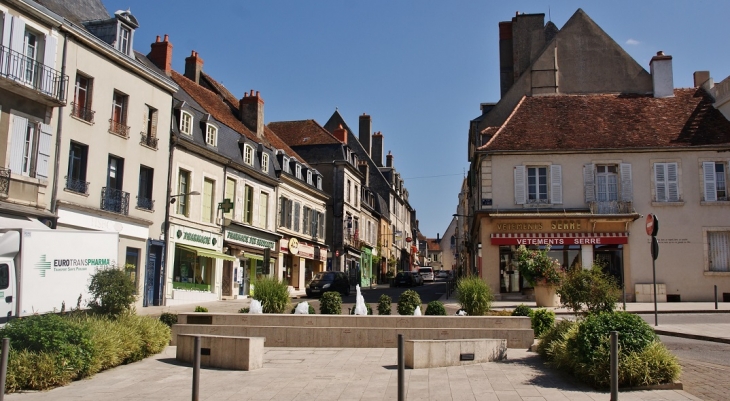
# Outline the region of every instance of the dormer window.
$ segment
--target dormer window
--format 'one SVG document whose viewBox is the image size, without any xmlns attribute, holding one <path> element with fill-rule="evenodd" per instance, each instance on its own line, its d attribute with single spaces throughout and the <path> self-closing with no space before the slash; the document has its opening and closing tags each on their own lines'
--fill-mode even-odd
<svg viewBox="0 0 730 401">
<path fill-rule="evenodd" d="M 317 178 L 317 183 L 316 187 L 320 190 L 322 190 L 322 177 L 318 175 Z"/>
<path fill-rule="evenodd" d="M 261 168 L 263 173 L 268 173 L 269 169 L 269 157 L 268 153 L 262 153 L 261 162 Z"/>
<path fill-rule="evenodd" d="M 254 155 L 254 151 L 253 147 L 247 144 L 244 147 L 244 152 L 243 157 L 244 163 L 248 165 L 253 166 Z"/>
<path fill-rule="evenodd" d="M 188 135 L 192 135 L 192 126 L 193 118 L 191 114 L 187 112 L 183 111 L 181 111 L 180 125 L 179 129 L 181 133 Z"/>
<path fill-rule="evenodd" d="M 296 178 L 301 179 L 302 179 L 302 172 L 301 170 L 302 168 L 300 164 L 297 164 L 295 168 L 296 174 Z"/>
<path fill-rule="evenodd" d="M 217 145 L 217 127 L 211 124 L 206 124 L 206 144 L 210 146 L 216 147 Z"/>
<path fill-rule="evenodd" d="M 307 183 L 311 185 L 312 185 L 313 181 L 312 180 L 312 172 L 313 171 L 309 170 L 307 172 Z"/>
<path fill-rule="evenodd" d="M 354 154 L 352 155 L 353 161 L 353 165 L 356 166 L 358 165 L 358 158 L 356 154 Z"/>
<path fill-rule="evenodd" d="M 118 42 L 118 50 L 123 53 L 129 55 L 131 46 L 131 29 L 127 28 L 126 26 L 120 25 L 119 29 Z"/>
<path fill-rule="evenodd" d="M 291 174 L 289 163 L 289 158 L 285 157 L 283 159 L 283 168 L 284 172 Z"/>
</svg>

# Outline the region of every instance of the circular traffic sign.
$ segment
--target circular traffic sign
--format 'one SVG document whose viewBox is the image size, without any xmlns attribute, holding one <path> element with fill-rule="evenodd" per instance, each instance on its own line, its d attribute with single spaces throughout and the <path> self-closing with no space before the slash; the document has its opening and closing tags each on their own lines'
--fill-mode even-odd
<svg viewBox="0 0 730 401">
<path fill-rule="evenodd" d="M 658 221 L 657 217 L 653 214 L 648 214 L 646 220 L 646 231 L 648 235 L 652 236 L 656 236 L 658 232 Z"/>
</svg>

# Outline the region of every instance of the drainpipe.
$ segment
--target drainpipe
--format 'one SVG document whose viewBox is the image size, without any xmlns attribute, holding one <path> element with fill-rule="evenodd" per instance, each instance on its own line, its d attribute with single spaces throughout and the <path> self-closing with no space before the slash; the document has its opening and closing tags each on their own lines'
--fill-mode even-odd
<svg viewBox="0 0 730 401">
<path fill-rule="evenodd" d="M 60 106 L 57 124 L 56 140 L 54 154 L 53 180 L 51 194 L 50 210 L 55 216 L 57 212 L 57 198 L 59 174 L 60 153 L 62 130 L 63 115 L 64 107 Z M 65 76 L 66 67 L 68 32 L 64 32 L 64 42 L 62 56 L 61 77 Z M 54 225 L 57 225 L 58 216 L 56 216 L 56 221 Z M 59 89 L 63 91 L 63 86 Z"/>
<path fill-rule="evenodd" d="M 170 262 L 169 253 L 169 242 L 170 212 L 169 210 L 171 206 L 169 202 L 171 198 L 172 192 L 171 186 L 173 170 L 172 168 L 173 154 L 179 139 L 174 133 L 171 126 L 170 132 L 171 138 L 168 145 L 169 147 L 168 175 L 167 180 L 167 190 L 165 202 L 164 238 L 164 248 L 165 256 L 163 257 L 164 263 L 162 267 L 163 271 L 161 280 L 163 280 L 163 287 L 161 297 L 161 304 L 165 306 L 167 297 L 166 280 L 168 265 Z M 171 107 L 171 116 L 174 116 L 174 108 Z"/>
</svg>

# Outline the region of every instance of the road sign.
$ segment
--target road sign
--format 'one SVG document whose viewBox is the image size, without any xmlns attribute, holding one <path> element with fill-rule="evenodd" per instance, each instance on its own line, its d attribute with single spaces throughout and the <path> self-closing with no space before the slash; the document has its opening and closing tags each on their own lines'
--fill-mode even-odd
<svg viewBox="0 0 730 401">
<path fill-rule="evenodd" d="M 652 236 L 651 247 L 651 254 L 654 261 L 658 258 L 659 248 L 658 242 L 655 236 Z"/>
<path fill-rule="evenodd" d="M 646 219 L 646 230 L 647 234 L 653 237 L 657 235 L 658 231 L 658 220 L 656 216 L 652 214 L 649 214 Z"/>
</svg>

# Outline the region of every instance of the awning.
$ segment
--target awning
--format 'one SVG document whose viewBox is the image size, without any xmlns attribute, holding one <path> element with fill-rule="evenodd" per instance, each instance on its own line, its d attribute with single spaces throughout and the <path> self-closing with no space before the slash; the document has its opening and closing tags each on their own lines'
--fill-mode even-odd
<svg viewBox="0 0 730 401">
<path fill-rule="evenodd" d="M 236 261 L 237 259 L 235 256 L 229 255 L 219 252 L 202 248 L 187 245 L 177 244 L 176 246 L 187 251 L 196 253 L 197 256 L 211 258 L 221 259 L 229 261 Z"/>
<path fill-rule="evenodd" d="M 495 233 L 491 234 L 491 245 L 585 245 L 624 244 L 628 244 L 628 233 L 623 232 L 621 233 Z"/>
<path fill-rule="evenodd" d="M 20 216 L 5 214 L 0 213 L 0 229 L 35 229 L 50 230 L 50 228 L 44 224 L 40 222 L 37 218 L 26 216 Z"/>
</svg>

